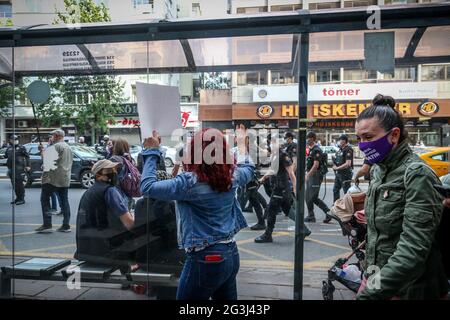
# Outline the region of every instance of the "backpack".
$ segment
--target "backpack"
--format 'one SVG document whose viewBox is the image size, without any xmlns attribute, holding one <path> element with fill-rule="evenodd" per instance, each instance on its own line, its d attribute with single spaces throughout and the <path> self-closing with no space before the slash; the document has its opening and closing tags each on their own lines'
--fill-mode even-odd
<svg viewBox="0 0 450 320">
<path fill-rule="evenodd" d="M 141 175 L 138 169 L 127 159 L 123 156 L 123 166 L 122 170 L 124 170 L 123 176 L 120 182 L 120 187 L 128 197 L 140 197 L 141 195 L 140 189 Z"/>
</svg>

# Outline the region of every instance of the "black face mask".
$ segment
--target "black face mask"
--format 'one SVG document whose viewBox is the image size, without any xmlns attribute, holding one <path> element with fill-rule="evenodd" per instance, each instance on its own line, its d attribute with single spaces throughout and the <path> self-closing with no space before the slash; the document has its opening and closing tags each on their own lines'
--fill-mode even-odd
<svg viewBox="0 0 450 320">
<path fill-rule="evenodd" d="M 112 172 L 112 173 L 107 174 L 107 175 L 109 179 L 109 183 L 114 186 L 116 186 L 118 181 L 117 173 Z"/>
</svg>

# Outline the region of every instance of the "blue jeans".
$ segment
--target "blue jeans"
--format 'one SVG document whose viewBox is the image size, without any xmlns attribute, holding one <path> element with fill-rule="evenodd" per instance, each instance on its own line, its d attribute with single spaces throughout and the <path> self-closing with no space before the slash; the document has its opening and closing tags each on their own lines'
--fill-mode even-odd
<svg viewBox="0 0 450 320">
<path fill-rule="evenodd" d="M 214 300 L 237 300 L 237 295 L 236 278 L 240 264 L 239 255 L 236 243 L 220 244 L 213 245 L 201 251 L 197 252 L 188 253 L 181 276 L 177 292 L 177 300 L 207 300 L 211 298 Z M 206 261 L 207 256 L 211 256 L 214 255 L 218 261 Z"/>
<path fill-rule="evenodd" d="M 53 211 L 57 211 L 57 207 L 58 203 L 61 203 L 61 199 L 59 195 L 59 193 L 55 192 L 51 194 L 51 208 Z M 60 206 L 61 208 L 61 205 Z"/>
</svg>

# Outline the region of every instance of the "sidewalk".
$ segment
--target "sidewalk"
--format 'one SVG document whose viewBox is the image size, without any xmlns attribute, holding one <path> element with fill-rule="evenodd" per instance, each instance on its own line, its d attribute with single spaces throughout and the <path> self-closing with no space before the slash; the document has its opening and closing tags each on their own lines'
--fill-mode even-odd
<svg viewBox="0 0 450 320">
<path fill-rule="evenodd" d="M 15 298 L 53 300 L 153 300 L 156 298 L 143 295 L 139 295 L 129 290 L 121 290 L 120 285 L 89 283 L 82 285 L 81 289 L 69 290 L 66 286 L 64 282 L 58 282 L 27 280 L 15 280 Z M 238 277 L 238 300 L 293 300 L 293 270 L 281 269 L 241 268 Z M 314 271 L 309 270 L 304 271 L 303 300 L 323 300 L 321 291 L 322 285 L 322 280 L 326 279 L 326 270 L 322 271 Z M 354 300 L 355 294 L 338 283 L 335 283 L 336 289 L 334 296 L 334 300 Z M 10 264 L 10 258 L 0 257 L 0 266 Z M 22 260 L 17 257 L 17 261 Z"/>
</svg>

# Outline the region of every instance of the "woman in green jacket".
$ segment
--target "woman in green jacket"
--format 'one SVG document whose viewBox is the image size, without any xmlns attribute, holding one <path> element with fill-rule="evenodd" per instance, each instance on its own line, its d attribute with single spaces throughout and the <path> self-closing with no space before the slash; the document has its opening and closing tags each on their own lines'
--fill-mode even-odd
<svg viewBox="0 0 450 320">
<path fill-rule="evenodd" d="M 440 221 L 443 207 L 442 198 L 432 185 L 441 183 L 439 179 L 431 169 L 423 163 L 418 156 L 413 153 L 407 142 L 407 136 L 401 116 L 395 109 L 395 102 L 393 98 L 379 95 L 374 100 L 372 106 L 364 110 L 357 119 L 355 128 L 359 142 L 359 147 L 372 165 L 371 174 L 372 179 L 367 194 L 365 205 L 365 212 L 368 230 L 366 248 L 366 267 L 365 278 L 356 299 L 440 299 L 448 293 L 448 283 L 443 271 L 442 260 L 434 237 Z"/>
</svg>

